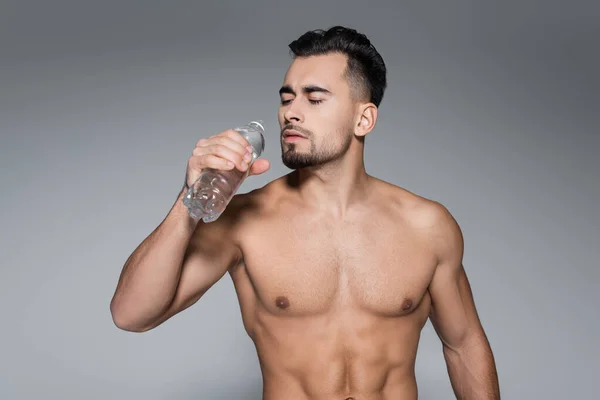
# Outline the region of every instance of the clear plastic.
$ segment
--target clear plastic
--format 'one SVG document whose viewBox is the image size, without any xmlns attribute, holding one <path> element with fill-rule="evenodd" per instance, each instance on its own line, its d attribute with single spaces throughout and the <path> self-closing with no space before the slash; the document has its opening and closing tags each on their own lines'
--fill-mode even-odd
<svg viewBox="0 0 600 400">
<path fill-rule="evenodd" d="M 183 200 L 184 205 L 188 208 L 189 215 L 196 220 L 202 219 L 206 223 L 212 222 L 218 219 L 225 209 L 233 197 L 248 174 L 251 166 L 257 158 L 259 158 L 264 150 L 264 129 L 262 121 L 253 121 L 248 124 L 234 129 L 247 140 L 253 149 L 252 159 L 246 171 L 241 171 L 234 167 L 232 170 L 218 170 L 210 168 L 203 169 L 197 180 L 188 190 Z"/>
</svg>

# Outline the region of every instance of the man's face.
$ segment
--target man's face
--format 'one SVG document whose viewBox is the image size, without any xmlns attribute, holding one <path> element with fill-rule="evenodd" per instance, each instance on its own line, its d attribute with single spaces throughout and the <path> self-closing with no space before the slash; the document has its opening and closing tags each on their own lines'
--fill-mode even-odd
<svg viewBox="0 0 600 400">
<path fill-rule="evenodd" d="M 280 93 L 281 103 L 278 114 L 281 131 L 282 162 L 289 168 L 294 169 L 321 165 L 338 159 L 344 155 L 350 146 L 354 132 L 354 121 L 355 103 L 352 98 L 349 83 L 345 75 L 347 60 L 346 56 L 340 53 L 307 57 L 299 57 L 294 60 L 288 70 Z"/>
</svg>

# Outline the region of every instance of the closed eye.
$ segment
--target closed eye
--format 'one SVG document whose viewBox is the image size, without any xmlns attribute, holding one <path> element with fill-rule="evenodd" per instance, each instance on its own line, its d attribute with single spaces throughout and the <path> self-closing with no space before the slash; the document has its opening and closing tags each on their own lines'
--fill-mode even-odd
<svg viewBox="0 0 600 400">
<path fill-rule="evenodd" d="M 309 99 L 309 102 L 314 105 L 316 105 L 321 103 L 324 101 L 321 99 Z M 281 104 L 284 105 L 290 104 L 289 103 L 293 100 L 289 99 L 287 100 L 281 100 Z"/>
</svg>

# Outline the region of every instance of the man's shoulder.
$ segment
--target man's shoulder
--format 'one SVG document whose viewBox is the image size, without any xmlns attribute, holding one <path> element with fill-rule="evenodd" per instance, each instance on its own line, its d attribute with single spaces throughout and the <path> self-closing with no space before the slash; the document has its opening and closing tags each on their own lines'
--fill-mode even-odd
<svg viewBox="0 0 600 400">
<path fill-rule="evenodd" d="M 379 180 L 379 184 L 383 187 L 387 195 L 389 202 L 400 214 L 404 220 L 417 229 L 435 232 L 447 230 L 448 228 L 454 229 L 452 225 L 458 225 L 453 216 L 446 206 L 437 200 L 429 198 L 399 186 L 383 181 Z"/>
<path fill-rule="evenodd" d="M 286 177 L 282 176 L 270 181 L 263 185 L 243 193 L 237 193 L 232 199 L 228 207 L 230 211 L 240 217 L 242 213 L 245 214 L 255 214 L 273 209 L 277 204 L 278 200 L 282 193 Z"/>
<path fill-rule="evenodd" d="M 458 223 L 447 207 L 440 202 L 436 200 L 419 195 L 403 188 L 396 186 L 389 191 L 395 199 L 395 207 L 399 212 L 400 217 L 406 226 L 410 227 L 412 233 L 421 238 L 424 243 L 435 252 L 439 260 L 461 258 L 463 249 L 463 238 L 461 229 Z"/>
</svg>

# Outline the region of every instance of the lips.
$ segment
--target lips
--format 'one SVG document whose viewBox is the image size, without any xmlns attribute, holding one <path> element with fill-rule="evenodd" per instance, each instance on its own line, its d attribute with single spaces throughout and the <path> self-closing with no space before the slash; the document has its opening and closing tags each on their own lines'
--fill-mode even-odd
<svg viewBox="0 0 600 400">
<path fill-rule="evenodd" d="M 292 137 L 306 138 L 305 136 L 297 131 L 289 129 L 288 129 L 283 132 L 283 137 L 285 138 Z"/>
</svg>

